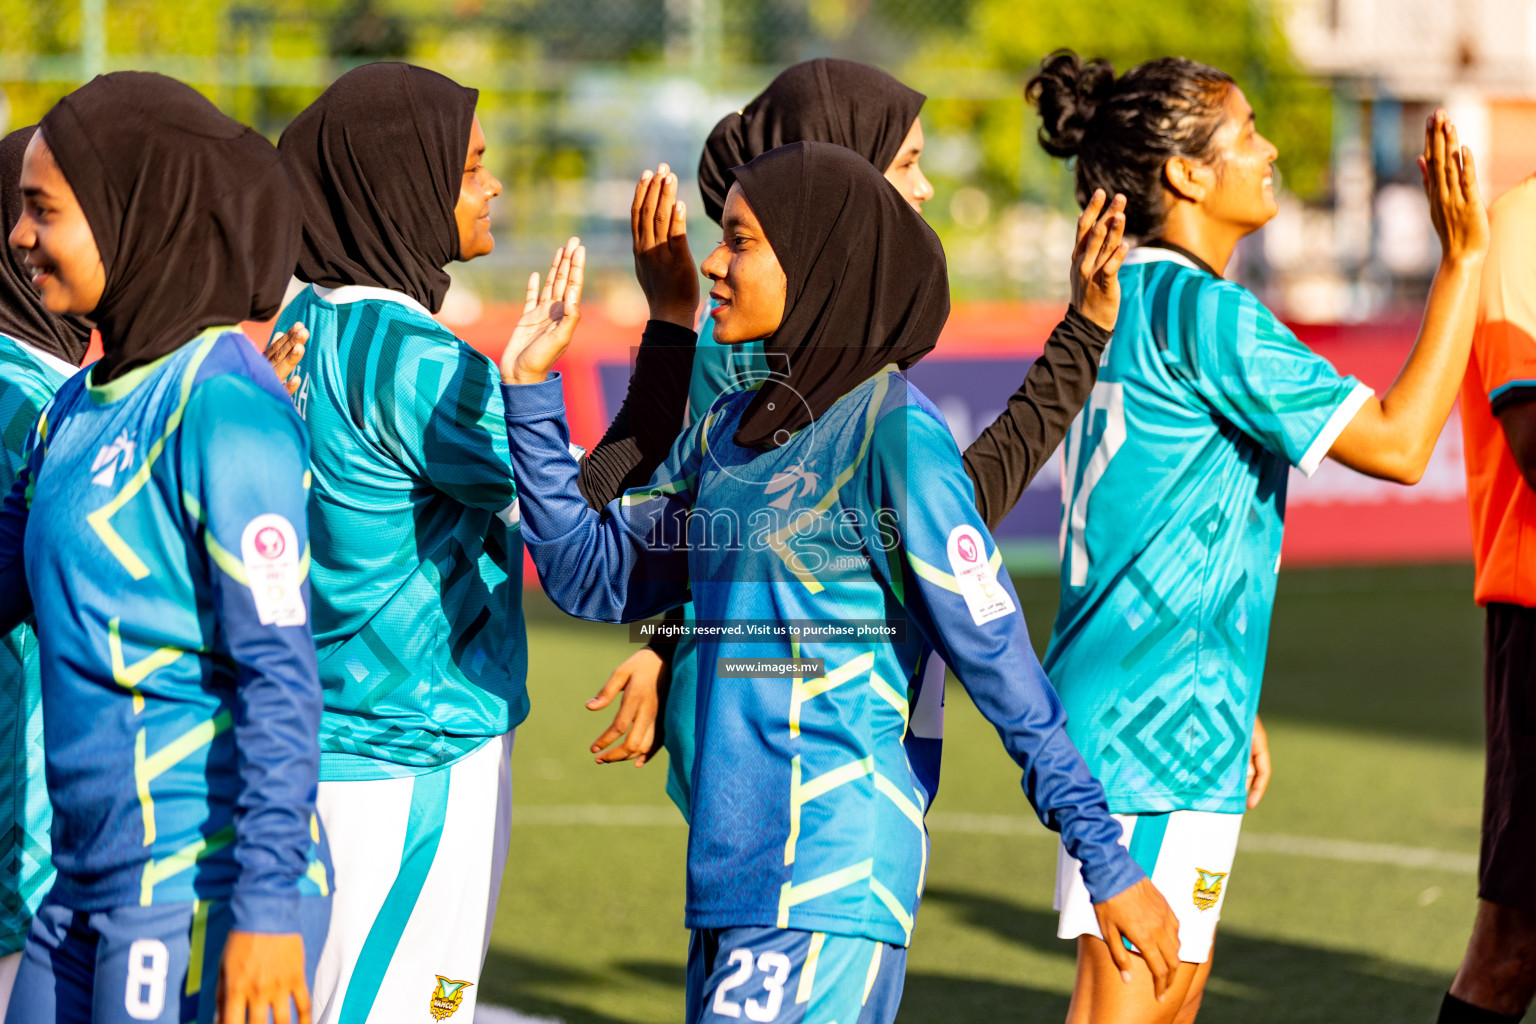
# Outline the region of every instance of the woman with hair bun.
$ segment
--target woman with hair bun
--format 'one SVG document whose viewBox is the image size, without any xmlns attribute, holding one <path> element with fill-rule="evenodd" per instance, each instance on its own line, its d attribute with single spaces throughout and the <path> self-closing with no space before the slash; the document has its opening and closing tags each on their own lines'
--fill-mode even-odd
<svg viewBox="0 0 1536 1024">
<path fill-rule="evenodd" d="M 1218 69 L 1177 57 L 1148 61 L 1117 77 L 1111 64 L 1063 51 L 1048 58 L 1026 87 L 1043 120 L 1039 141 L 1051 155 L 1074 159 L 1079 203 L 1101 189 L 1126 195 L 1126 235 L 1138 242 L 1121 269 L 1121 312 L 1092 395 L 1064 442 L 1061 602 L 1044 665 L 1068 709 L 1068 732 L 1104 786 L 1131 853 L 1180 916 L 1180 961 L 1169 997 L 1157 1001 L 1144 962 L 1102 942 L 1075 860 L 1061 851 L 1056 892 L 1060 937 L 1078 939 L 1078 973 L 1069 1022 L 1183 1024 L 1195 1019 L 1210 967 L 1211 947 L 1244 811 L 1257 805 L 1269 780 L 1269 758 L 1257 708 L 1281 547 L 1286 486 L 1291 466 L 1310 476 L 1326 456 L 1367 475 L 1409 484 L 1419 479 L 1452 406 L 1467 362 L 1488 228 L 1471 157 L 1442 110 L 1429 117 L 1420 168 L 1443 253 L 1416 344 L 1394 384 L 1380 397 L 1309 350 L 1245 288 L 1222 277 L 1236 244 L 1275 217 L 1274 146 L 1258 132 L 1252 108 L 1233 79 Z"/>
</svg>

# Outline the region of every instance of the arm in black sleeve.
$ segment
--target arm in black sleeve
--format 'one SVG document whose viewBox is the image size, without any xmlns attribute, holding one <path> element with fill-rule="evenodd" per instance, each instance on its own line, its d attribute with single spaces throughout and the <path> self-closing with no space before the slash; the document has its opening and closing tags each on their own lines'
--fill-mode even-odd
<svg viewBox="0 0 1536 1024">
<path fill-rule="evenodd" d="M 995 530 L 1064 438 L 1067 429 L 1087 401 L 1096 382 L 1099 360 L 1112 334 L 1070 307 L 1065 318 L 1059 323 L 1019 389 L 1011 397 L 1004 412 L 963 452 L 964 467 L 975 488 L 977 508 L 989 529 Z"/>
<path fill-rule="evenodd" d="M 659 656 L 668 670 L 670 668 L 678 642 L 678 637 L 674 635 L 659 635 L 652 638 L 646 646 Z M 682 624 L 685 619 L 685 612 L 683 606 L 679 606 L 666 611 L 663 616 L 663 622 L 669 624 Z"/>
<path fill-rule="evenodd" d="M 578 487 L 590 506 L 599 511 L 627 489 L 644 485 L 666 457 L 683 428 L 697 332 L 668 322 L 651 320 L 646 325 L 624 402 L 597 446 L 580 463 Z"/>
</svg>

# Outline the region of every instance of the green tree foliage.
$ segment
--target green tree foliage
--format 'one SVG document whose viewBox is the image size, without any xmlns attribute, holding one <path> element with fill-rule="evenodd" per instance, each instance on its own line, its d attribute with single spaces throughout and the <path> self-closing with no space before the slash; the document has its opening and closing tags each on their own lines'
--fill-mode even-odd
<svg viewBox="0 0 1536 1024">
<path fill-rule="evenodd" d="M 1121 71 L 1141 61 L 1175 54 L 1208 63 L 1233 75 L 1255 108 L 1259 129 L 1278 146 L 1286 188 L 1308 199 L 1325 191 L 1330 150 L 1330 98 L 1326 89 L 1303 76 L 1293 62 L 1275 10 L 1264 0 L 1115 0 L 1042 0 L 1025 5 L 1017 0 L 975 0 L 963 30 L 939 38 L 921 50 L 909 72 L 914 83 L 941 73 L 940 68 L 970 68 L 973 74 L 1003 75 L 1016 83 L 1007 100 L 951 98 L 935 101 L 925 111 L 925 119 L 941 133 L 966 134 L 976 141 L 985 182 L 998 192 L 1061 205 L 1072 193 L 1065 167 L 1045 155 L 1033 139 L 1039 118 L 1022 100 L 1022 85 L 1047 54 L 1067 46 L 1087 58 L 1105 57 Z"/>
</svg>

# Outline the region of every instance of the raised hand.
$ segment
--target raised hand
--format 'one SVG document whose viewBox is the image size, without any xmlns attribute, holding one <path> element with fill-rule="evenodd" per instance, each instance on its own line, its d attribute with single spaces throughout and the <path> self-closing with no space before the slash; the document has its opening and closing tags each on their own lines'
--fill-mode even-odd
<svg viewBox="0 0 1536 1024">
<path fill-rule="evenodd" d="M 551 366 L 565 352 L 580 317 L 579 308 L 586 253 L 578 238 L 572 237 L 566 245 L 556 250 L 549 273 L 541 292 L 539 274 L 530 275 L 523 313 L 501 357 L 500 372 L 504 383 L 513 384 L 539 383 L 546 379 Z"/>
<path fill-rule="evenodd" d="M 305 353 L 309 335 L 306 327 L 301 323 L 295 323 L 286 331 L 270 340 L 264 353 L 291 398 L 295 394 L 300 384 L 300 380 L 292 375 Z"/>
<path fill-rule="evenodd" d="M 1480 195 L 1472 152 L 1460 144 L 1456 130 L 1444 110 L 1438 110 L 1426 120 L 1425 151 L 1418 161 L 1434 227 L 1441 243 L 1443 260 L 1454 262 L 1484 256 L 1489 244 L 1489 228 L 1486 208 Z"/>
<path fill-rule="evenodd" d="M 678 179 L 663 162 L 655 171 L 644 171 L 637 185 L 631 211 L 631 222 L 636 276 L 649 304 L 650 318 L 693 329 L 700 295 L 699 274 L 687 242 L 685 204 L 676 199 Z"/>
<path fill-rule="evenodd" d="M 1076 242 L 1073 253 L 1070 280 L 1072 306 L 1106 331 L 1112 331 L 1117 320 L 1120 301 L 1118 271 L 1130 248 L 1123 241 L 1126 198 L 1118 192 L 1105 210 L 1106 193 L 1100 188 L 1093 195 L 1078 220 Z"/>
</svg>

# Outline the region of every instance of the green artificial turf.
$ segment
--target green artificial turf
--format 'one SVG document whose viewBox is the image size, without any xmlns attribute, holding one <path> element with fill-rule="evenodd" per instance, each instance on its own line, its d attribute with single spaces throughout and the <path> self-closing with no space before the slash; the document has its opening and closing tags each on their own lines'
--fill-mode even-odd
<svg viewBox="0 0 1536 1024">
<path fill-rule="evenodd" d="M 1282 572 L 1261 712 L 1271 736 L 1276 776 L 1264 805 L 1248 816 L 1223 915 L 1203 1022 L 1430 1022 L 1457 962 L 1473 915 L 1481 764 L 1481 612 L 1472 605 L 1470 568 L 1459 566 Z M 623 628 L 566 620 L 536 596 L 529 603 L 531 718 L 519 732 L 513 761 L 515 810 L 511 850 L 480 1001 L 574 1024 L 678 1021 L 681 1014 L 687 935 L 682 924 L 685 829 L 667 810 L 663 761 L 644 768 L 593 765 L 585 749 L 608 719 L 581 706 L 632 647 Z M 932 811 L 933 855 L 911 953 L 901 1021 L 1060 1021 L 1065 1013 L 1073 972 L 1072 945 L 1056 939 L 1051 904 L 1055 840 L 1030 823 L 1016 773 L 991 730 L 952 679 L 948 696 L 943 786 Z M 1016 580 L 1037 645 L 1044 645 L 1055 603 L 1055 579 L 1027 576 Z"/>
</svg>

